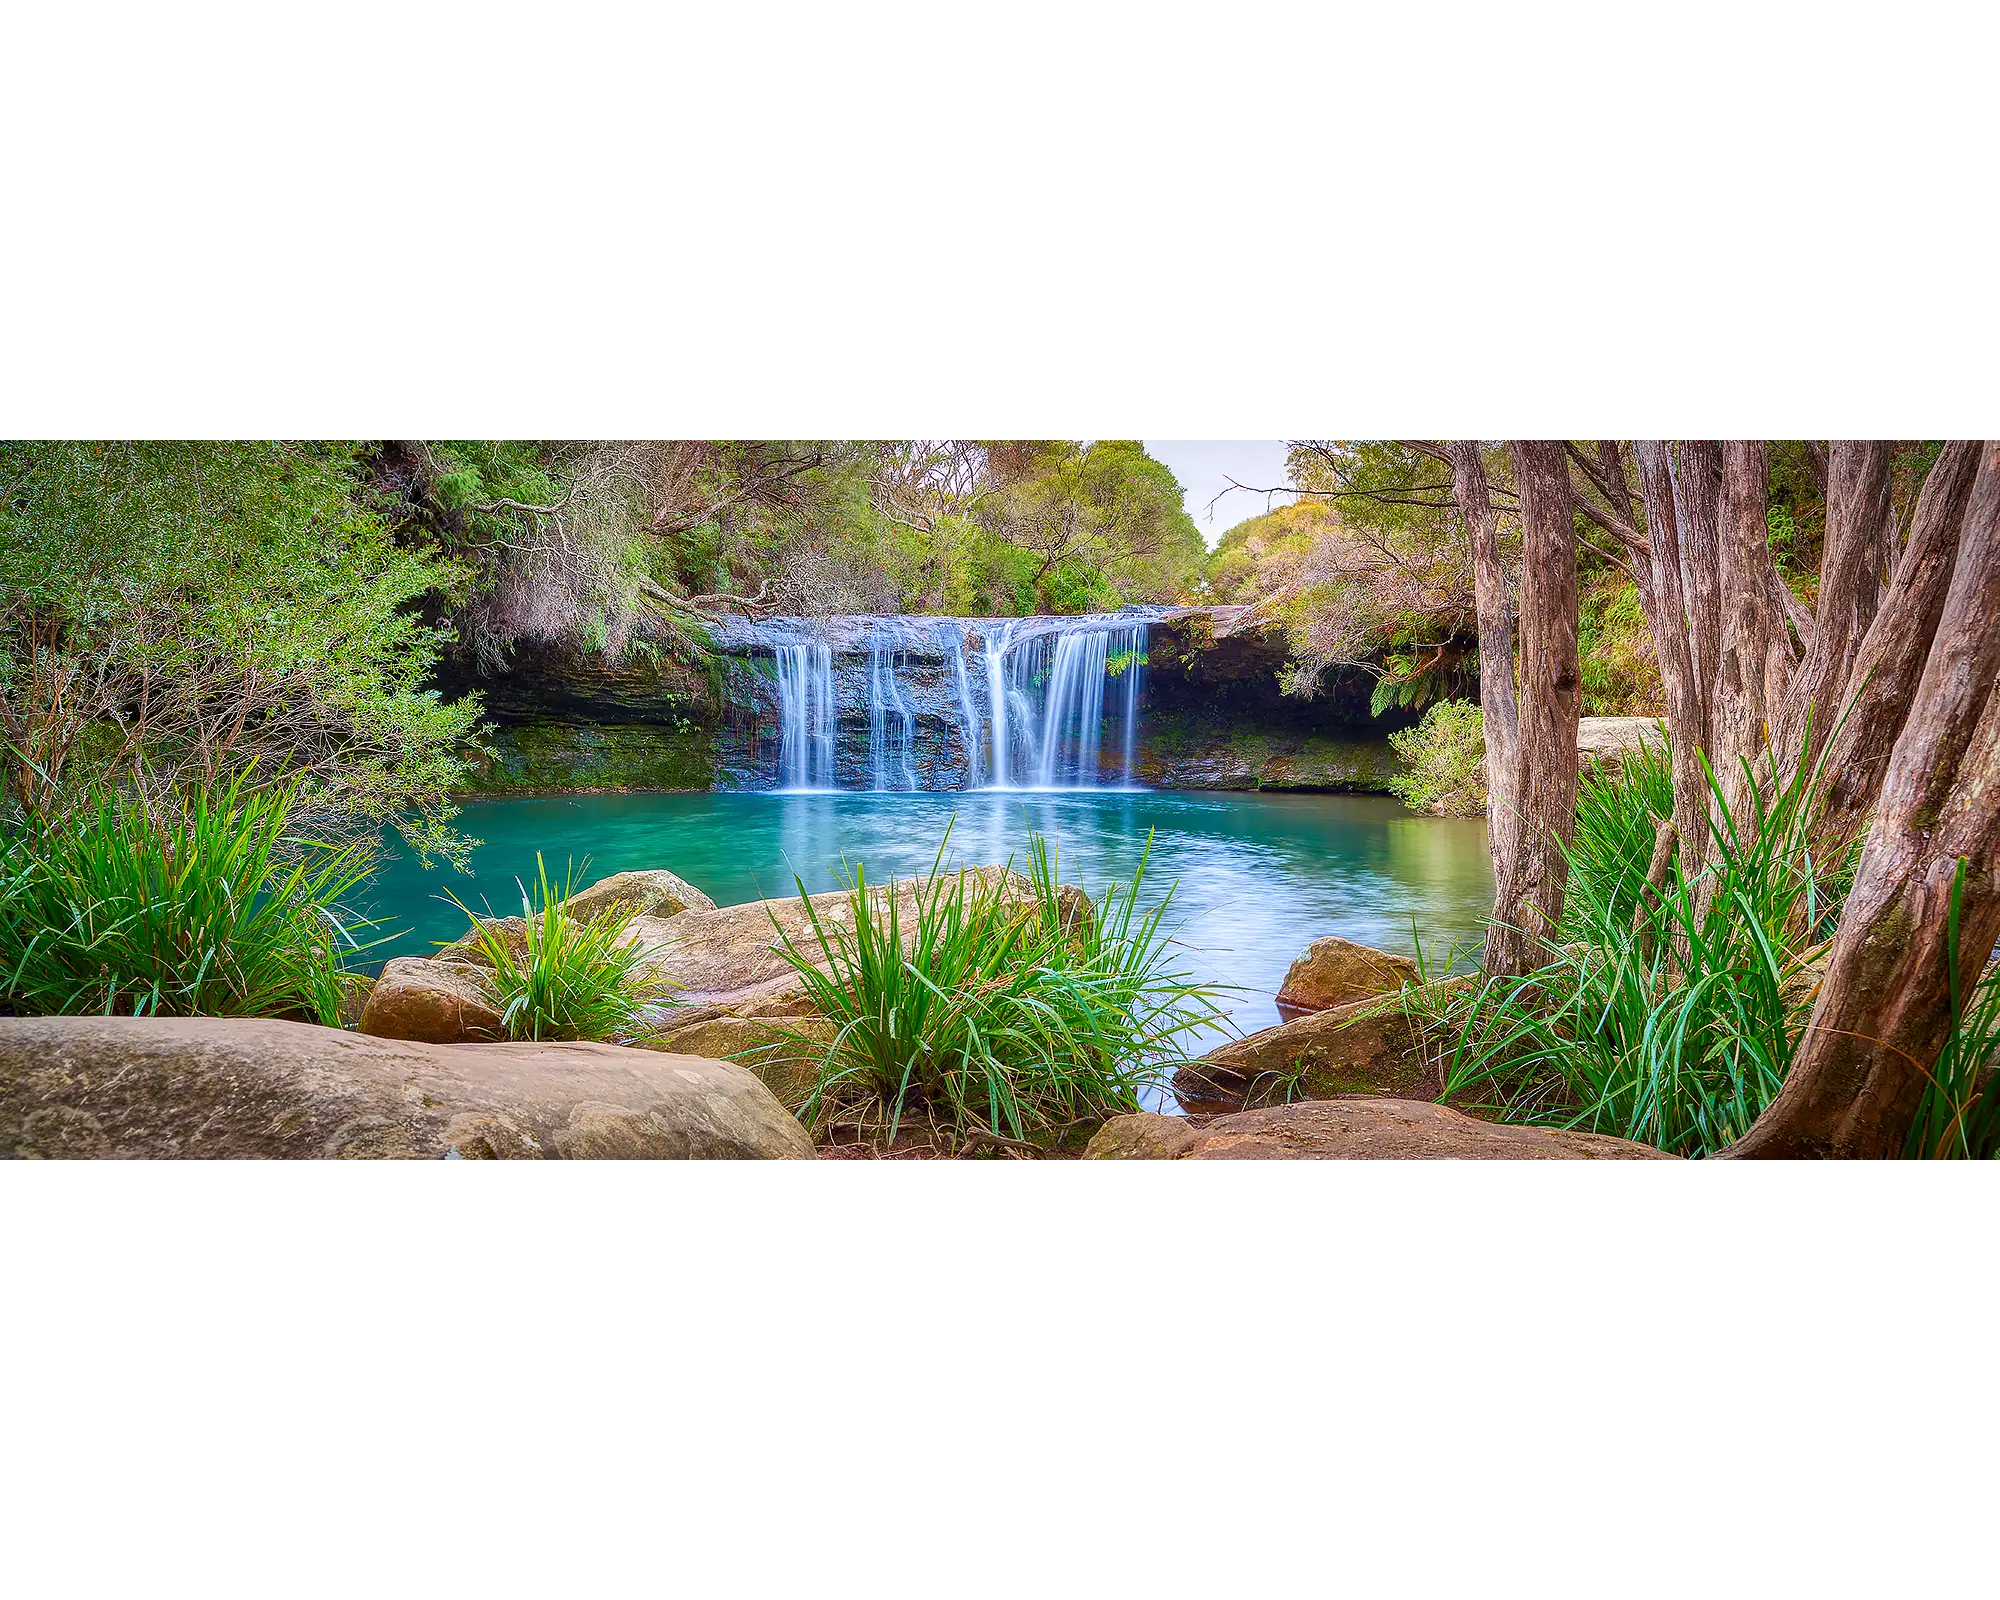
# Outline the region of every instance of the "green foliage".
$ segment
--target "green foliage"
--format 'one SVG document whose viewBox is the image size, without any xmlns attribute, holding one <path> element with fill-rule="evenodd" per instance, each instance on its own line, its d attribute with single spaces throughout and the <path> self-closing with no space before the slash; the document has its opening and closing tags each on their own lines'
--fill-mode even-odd
<svg viewBox="0 0 2000 1600">
<path fill-rule="evenodd" d="M 522 916 L 526 926 L 524 947 L 518 950 L 495 925 L 479 918 L 453 895 L 448 896 L 469 918 L 475 946 L 490 966 L 506 1038 L 517 1040 L 606 1040 L 627 1032 L 643 1009 L 663 997 L 664 985 L 641 974 L 639 947 L 619 942 L 634 914 L 607 914 L 585 922 L 571 917 L 563 908 L 573 892 L 572 874 L 554 889 L 539 851 L 535 886 L 522 885 Z"/>
<path fill-rule="evenodd" d="M 1655 843 L 1657 823 L 1672 816 L 1673 797 L 1671 759 L 1661 746 L 1647 741 L 1628 753 L 1620 764 L 1597 763 L 1582 775 L 1579 786 L 1574 837 L 1570 852 L 1570 890 L 1566 895 L 1564 940 L 1584 938 L 1590 924 L 1582 908 L 1602 905 L 1613 920 L 1628 923 L 1636 910 Z"/>
<path fill-rule="evenodd" d="M 1582 715 L 1658 715 L 1664 710 L 1663 693 L 1651 636 L 1634 583 L 1613 569 L 1584 585 L 1579 596 L 1579 659 Z"/>
<path fill-rule="evenodd" d="M 101 787 L 64 815 L 31 815 L 0 861 L 0 1006 L 17 1014 L 305 1016 L 337 1026 L 343 949 L 357 949 L 337 905 L 363 874 L 355 846 L 336 847 L 297 838 L 288 826 L 299 796 L 297 779 L 258 788 L 242 773 L 217 788 L 174 791 L 150 803 Z"/>
<path fill-rule="evenodd" d="M 448 706 L 427 683 L 448 633 L 423 622 L 416 603 L 459 585 L 463 568 L 400 542 L 387 522 L 363 502 L 354 447 L 339 444 L 11 441 L 0 453 L 0 735 L 15 801 L 31 810 L 59 803 L 66 782 L 83 788 L 119 770 L 125 781 L 218 783 L 260 759 L 301 774 L 295 826 L 362 835 L 393 821 L 423 850 L 450 846 L 448 793 L 464 771 L 462 748 L 479 727 L 476 696 Z"/>
<path fill-rule="evenodd" d="M 1484 758 L 1483 719 L 1479 705 L 1468 701 L 1445 701 L 1432 705 L 1417 726 L 1389 734 L 1390 745 L 1407 768 L 1389 779 L 1389 789 L 1412 810 L 1448 816 L 1482 815 L 1488 799 L 1482 768 Z"/>
<path fill-rule="evenodd" d="M 1562 945 L 1552 962 L 1520 979 L 1496 979 L 1467 1004 L 1446 1075 L 1446 1095 L 1501 1120 L 1579 1127 L 1632 1139 L 1687 1156 L 1709 1155 L 1741 1136 L 1783 1085 L 1809 1008 L 1813 960 L 1822 955 L 1840 906 L 1838 889 L 1852 863 L 1816 859 L 1809 826 L 1815 774 L 1805 773 L 1770 800 L 1757 798 L 1754 830 L 1717 832 L 1712 863 L 1692 882 L 1679 871 L 1642 918 L 1633 914 L 1645 868 L 1636 832 L 1610 816 L 1614 792 L 1601 786 L 1572 857 L 1594 863 L 1570 878 Z M 1638 776 L 1625 794 L 1642 795 L 1656 780 Z"/>
<path fill-rule="evenodd" d="M 846 918 L 822 917 L 799 886 L 811 934 L 796 941 L 780 927 L 778 943 L 819 1011 L 837 1030 L 831 1045 L 794 1032 L 770 1048 L 818 1061 L 818 1080 L 801 1114 L 817 1128 L 852 1124 L 891 1140 L 904 1123 L 920 1120 L 961 1148 L 985 1135 L 1022 1142 L 1139 1108 L 1139 1093 L 1181 1060 L 1176 1044 L 1191 1030 L 1220 1017 L 1216 990 L 1177 970 L 1162 923 L 1173 894 L 1141 911 L 1144 860 L 1129 883 L 1112 885 L 1100 899 L 1097 916 L 1064 916 L 1047 841 L 1032 839 L 1028 884 L 1006 871 L 992 883 L 975 874 L 943 872 L 944 843 L 930 877 L 909 886 L 915 925 L 905 928 L 896 884 L 870 890 L 862 867 L 854 871 Z"/>
</svg>

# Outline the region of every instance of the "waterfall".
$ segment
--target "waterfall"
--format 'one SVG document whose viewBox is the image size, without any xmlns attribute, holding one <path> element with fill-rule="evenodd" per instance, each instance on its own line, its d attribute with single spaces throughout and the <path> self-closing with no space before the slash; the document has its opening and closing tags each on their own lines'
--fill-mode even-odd
<svg viewBox="0 0 2000 1600">
<path fill-rule="evenodd" d="M 895 651 L 876 645 L 870 653 L 870 742 L 872 787 L 877 791 L 918 788 L 914 765 L 915 719 L 898 686 Z M 897 729 L 892 731 L 889 720 L 892 714 L 897 718 Z M 891 772 L 891 755 L 896 756 L 896 770 Z"/>
<path fill-rule="evenodd" d="M 1003 789 L 1011 786 L 1011 771 L 1009 725 L 1009 688 L 1005 676 L 1005 660 L 1015 625 L 1011 619 L 1001 624 L 997 639 L 989 634 L 982 634 L 983 657 L 986 671 L 992 756 L 992 784 Z"/>
<path fill-rule="evenodd" d="M 964 633 L 957 626 L 947 628 L 949 646 L 962 717 L 962 732 L 968 767 L 968 787 L 978 787 L 980 767 L 978 721 L 974 708 L 964 655 Z"/>
<path fill-rule="evenodd" d="M 1075 787 L 1096 787 L 1102 731 L 1103 692 L 1109 632 L 1100 630 L 1063 633 L 1057 640 L 1043 713 L 1043 737 L 1036 781 L 1043 787 L 1055 787 L 1066 763 Z"/>
<path fill-rule="evenodd" d="M 932 788 L 1085 788 L 1134 784 L 1148 626 L 1143 614 L 977 619 L 926 617 L 834 617 L 809 625 L 797 619 L 737 620 L 728 627 L 728 645 L 738 654 L 769 652 L 775 657 L 780 741 L 777 786 L 805 790 L 846 786 L 898 791 Z M 867 753 L 860 749 L 860 713 L 867 715 Z M 849 712 L 844 725 L 838 716 L 843 694 Z M 966 658 L 977 649 L 977 668 Z"/>
<path fill-rule="evenodd" d="M 815 789 L 832 787 L 835 732 L 835 715 L 831 648 L 826 642 L 805 642 L 774 645 L 779 689 L 781 733 L 779 781 L 782 788 Z"/>
</svg>

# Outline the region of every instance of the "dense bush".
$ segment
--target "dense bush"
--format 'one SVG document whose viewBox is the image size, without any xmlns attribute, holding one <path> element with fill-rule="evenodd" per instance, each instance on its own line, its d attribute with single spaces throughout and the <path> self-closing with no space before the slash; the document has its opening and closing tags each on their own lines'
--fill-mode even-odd
<svg viewBox="0 0 2000 1600">
<path fill-rule="evenodd" d="M 1390 788 L 1411 810 L 1447 816 L 1481 815 L 1487 806 L 1482 716 L 1479 706 L 1469 701 L 1445 701 L 1432 705 L 1417 726 L 1391 733 L 1388 743 L 1405 764 L 1405 770 L 1388 780 Z"/>
<path fill-rule="evenodd" d="M 0 860 L 0 1004 L 17 1014 L 192 1015 L 288 1015 L 338 1022 L 344 955 L 358 948 L 338 902 L 363 874 L 355 846 L 338 848 L 294 837 L 288 823 L 297 801 L 298 782 L 255 788 L 241 775 L 218 789 L 177 790 L 149 801 L 101 789 L 69 813 L 30 816 Z"/>
<path fill-rule="evenodd" d="M 810 932 L 797 940 L 779 930 L 779 945 L 835 1032 L 831 1045 L 798 1032 L 771 1048 L 818 1062 L 818 1080 L 801 1113 L 819 1131 L 841 1124 L 890 1141 L 906 1125 L 919 1124 L 949 1147 L 1029 1142 L 1139 1108 L 1141 1092 L 1182 1060 L 1178 1044 L 1192 1030 L 1220 1018 L 1217 988 L 1196 982 L 1175 966 L 1163 922 L 1172 892 L 1142 911 L 1143 859 L 1130 881 L 1107 889 L 1094 915 L 1064 912 L 1047 843 L 1033 839 L 1027 883 L 1008 871 L 996 879 L 944 871 L 942 846 L 931 876 L 910 886 L 914 925 L 906 927 L 896 885 L 871 889 L 857 867 L 848 898 L 849 920 L 821 916 L 800 887 Z"/>
</svg>

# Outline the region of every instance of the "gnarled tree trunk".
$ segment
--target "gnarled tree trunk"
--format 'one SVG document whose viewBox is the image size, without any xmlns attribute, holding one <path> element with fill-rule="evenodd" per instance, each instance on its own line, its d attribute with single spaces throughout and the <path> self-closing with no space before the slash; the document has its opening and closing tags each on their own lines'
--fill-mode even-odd
<svg viewBox="0 0 2000 1600">
<path fill-rule="evenodd" d="M 1951 1023 L 1947 928 L 1954 876 L 1964 866 L 1957 979 L 1964 993 L 1976 978 L 2000 934 L 2000 589 L 2000 441 L 1985 441 L 1964 524 L 1957 561 L 1913 703 L 1892 754 L 1882 796 L 1812 1016 L 1784 1088 L 1730 1155 L 1886 1157 L 1900 1155 Z"/>
<path fill-rule="evenodd" d="M 1711 750 L 1728 817 L 1741 837 L 1754 831 L 1751 798 L 1774 719 L 1788 687 L 1794 658 L 1785 615 L 1774 590 L 1778 584 L 1768 538 L 1768 461 L 1765 441 L 1726 441 L 1722 447 L 1723 477 L 1719 525 L 1722 616 L 1721 651 L 1711 710 Z"/>
<path fill-rule="evenodd" d="M 1560 917 L 1567 875 L 1566 848 L 1573 836 L 1578 771 L 1577 750 L 1578 696 L 1576 549 L 1566 457 L 1560 441 L 1513 441 L 1510 448 L 1520 497 L 1525 540 L 1521 594 L 1522 668 L 1519 745 L 1514 786 L 1519 824 L 1513 858 L 1501 878 L 1485 948 L 1485 970 L 1490 974 L 1520 974 L 1537 964 Z"/>
<path fill-rule="evenodd" d="M 1893 579 L 1855 655 L 1840 702 L 1845 714 L 1826 754 L 1826 778 L 1819 833 L 1835 845 L 1858 835 L 1879 795 L 1890 758 L 1930 652 L 1958 556 L 1961 528 L 1979 463 L 1980 441 L 1949 441 L 1925 478 L 1916 506 L 1908 543 L 1897 563 Z"/>
<path fill-rule="evenodd" d="M 1826 531 L 1823 548 L 1819 594 L 1809 645 L 1791 681 L 1774 732 L 1773 740 L 1780 778 L 1801 768 L 1810 769 L 1827 743 L 1829 730 L 1839 717 L 1852 668 L 1877 609 L 1881 580 L 1880 557 L 1894 520 L 1890 497 L 1891 442 L 1832 440 L 1828 466 Z"/>
<path fill-rule="evenodd" d="M 1500 552 L 1489 486 L 1477 440 L 1446 440 L 1443 447 L 1453 471 L 1456 496 L 1472 547 L 1480 672 L 1480 692 L 1486 757 L 1490 851 L 1497 883 L 1514 857 L 1518 820 L 1514 785 L 1519 739 L 1518 708 L 1514 677 L 1513 614 Z"/>
<path fill-rule="evenodd" d="M 1690 652 L 1702 715 L 1702 748 L 1714 751 L 1714 687 L 1719 665 L 1722 622 L 1719 518 L 1722 472 L 1720 443 L 1716 441 L 1681 440 L 1671 463 L 1676 522 L 1682 556 L 1682 585 L 1688 604 Z"/>
<path fill-rule="evenodd" d="M 1674 826 L 1683 873 L 1691 879 L 1705 864 L 1711 797 L 1699 757 L 1706 742 L 1705 717 L 1683 581 L 1684 567 L 1668 452 L 1665 441 L 1635 440 L 1634 449 L 1646 518 L 1651 594 L 1647 614 L 1665 694 L 1674 791 Z"/>
</svg>

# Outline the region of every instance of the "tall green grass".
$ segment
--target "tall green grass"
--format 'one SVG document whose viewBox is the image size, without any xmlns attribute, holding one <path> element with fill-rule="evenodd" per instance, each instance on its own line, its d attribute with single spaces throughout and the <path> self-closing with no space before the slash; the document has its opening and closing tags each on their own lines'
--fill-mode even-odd
<svg viewBox="0 0 2000 1600">
<path fill-rule="evenodd" d="M 490 969 L 506 1038 L 517 1040 L 608 1040 L 628 1033 L 643 1008 L 665 997 L 666 983 L 643 975 L 641 949 L 618 942 L 637 912 L 609 913 L 584 922 L 570 916 L 563 908 L 574 892 L 572 868 L 560 886 L 553 886 L 539 851 L 535 885 L 520 884 L 525 937 L 518 949 L 499 926 L 472 913 L 455 895 L 446 895 L 471 921 L 472 945 Z"/>
<path fill-rule="evenodd" d="M 1142 908 L 1145 856 L 1128 882 L 1112 884 L 1100 897 L 1096 916 L 1064 919 L 1053 852 L 1041 836 L 1031 838 L 1026 888 L 1009 864 L 996 881 L 944 869 L 949 827 L 928 878 L 871 889 L 862 866 L 853 871 L 843 920 L 821 915 L 799 883 L 808 929 L 796 939 L 774 920 L 779 946 L 834 1033 L 831 1043 L 794 1031 L 770 1048 L 817 1062 L 817 1081 L 801 1114 L 818 1131 L 841 1125 L 890 1142 L 913 1121 L 950 1147 L 965 1149 L 985 1141 L 1022 1146 L 1139 1106 L 1141 1094 L 1184 1059 L 1178 1044 L 1190 1031 L 1220 1019 L 1219 987 L 1198 982 L 1176 966 L 1164 922 L 1173 892 Z"/>
<path fill-rule="evenodd" d="M 220 788 L 179 791 L 150 802 L 107 789 L 94 792 L 67 814 L 27 819 L 0 860 L 0 1005 L 17 1014 L 305 1016 L 336 1026 L 342 994 L 344 956 L 360 950 L 352 934 L 367 925 L 344 917 L 338 902 L 366 874 L 365 858 L 354 845 L 339 847 L 294 837 L 288 822 L 300 794 L 297 780 L 254 787 L 246 773 Z"/>
<path fill-rule="evenodd" d="M 1654 818 L 1671 806 L 1659 802 L 1662 759 L 1635 757 L 1620 774 L 1593 774 L 1580 803 L 1562 941 L 1553 960 L 1525 977 L 1492 981 L 1466 1004 L 1446 1074 L 1446 1095 L 1504 1120 L 1550 1123 L 1610 1133 L 1691 1157 L 1710 1154 L 1738 1138 L 1775 1095 L 1789 1071 L 1823 957 L 1852 873 L 1852 852 L 1822 860 L 1811 836 L 1818 772 L 1802 772 L 1769 799 L 1758 795 L 1753 829 L 1719 828 L 1712 841 L 1711 862 L 1694 880 L 1679 870 L 1643 916 L 1638 913 Z"/>
</svg>

